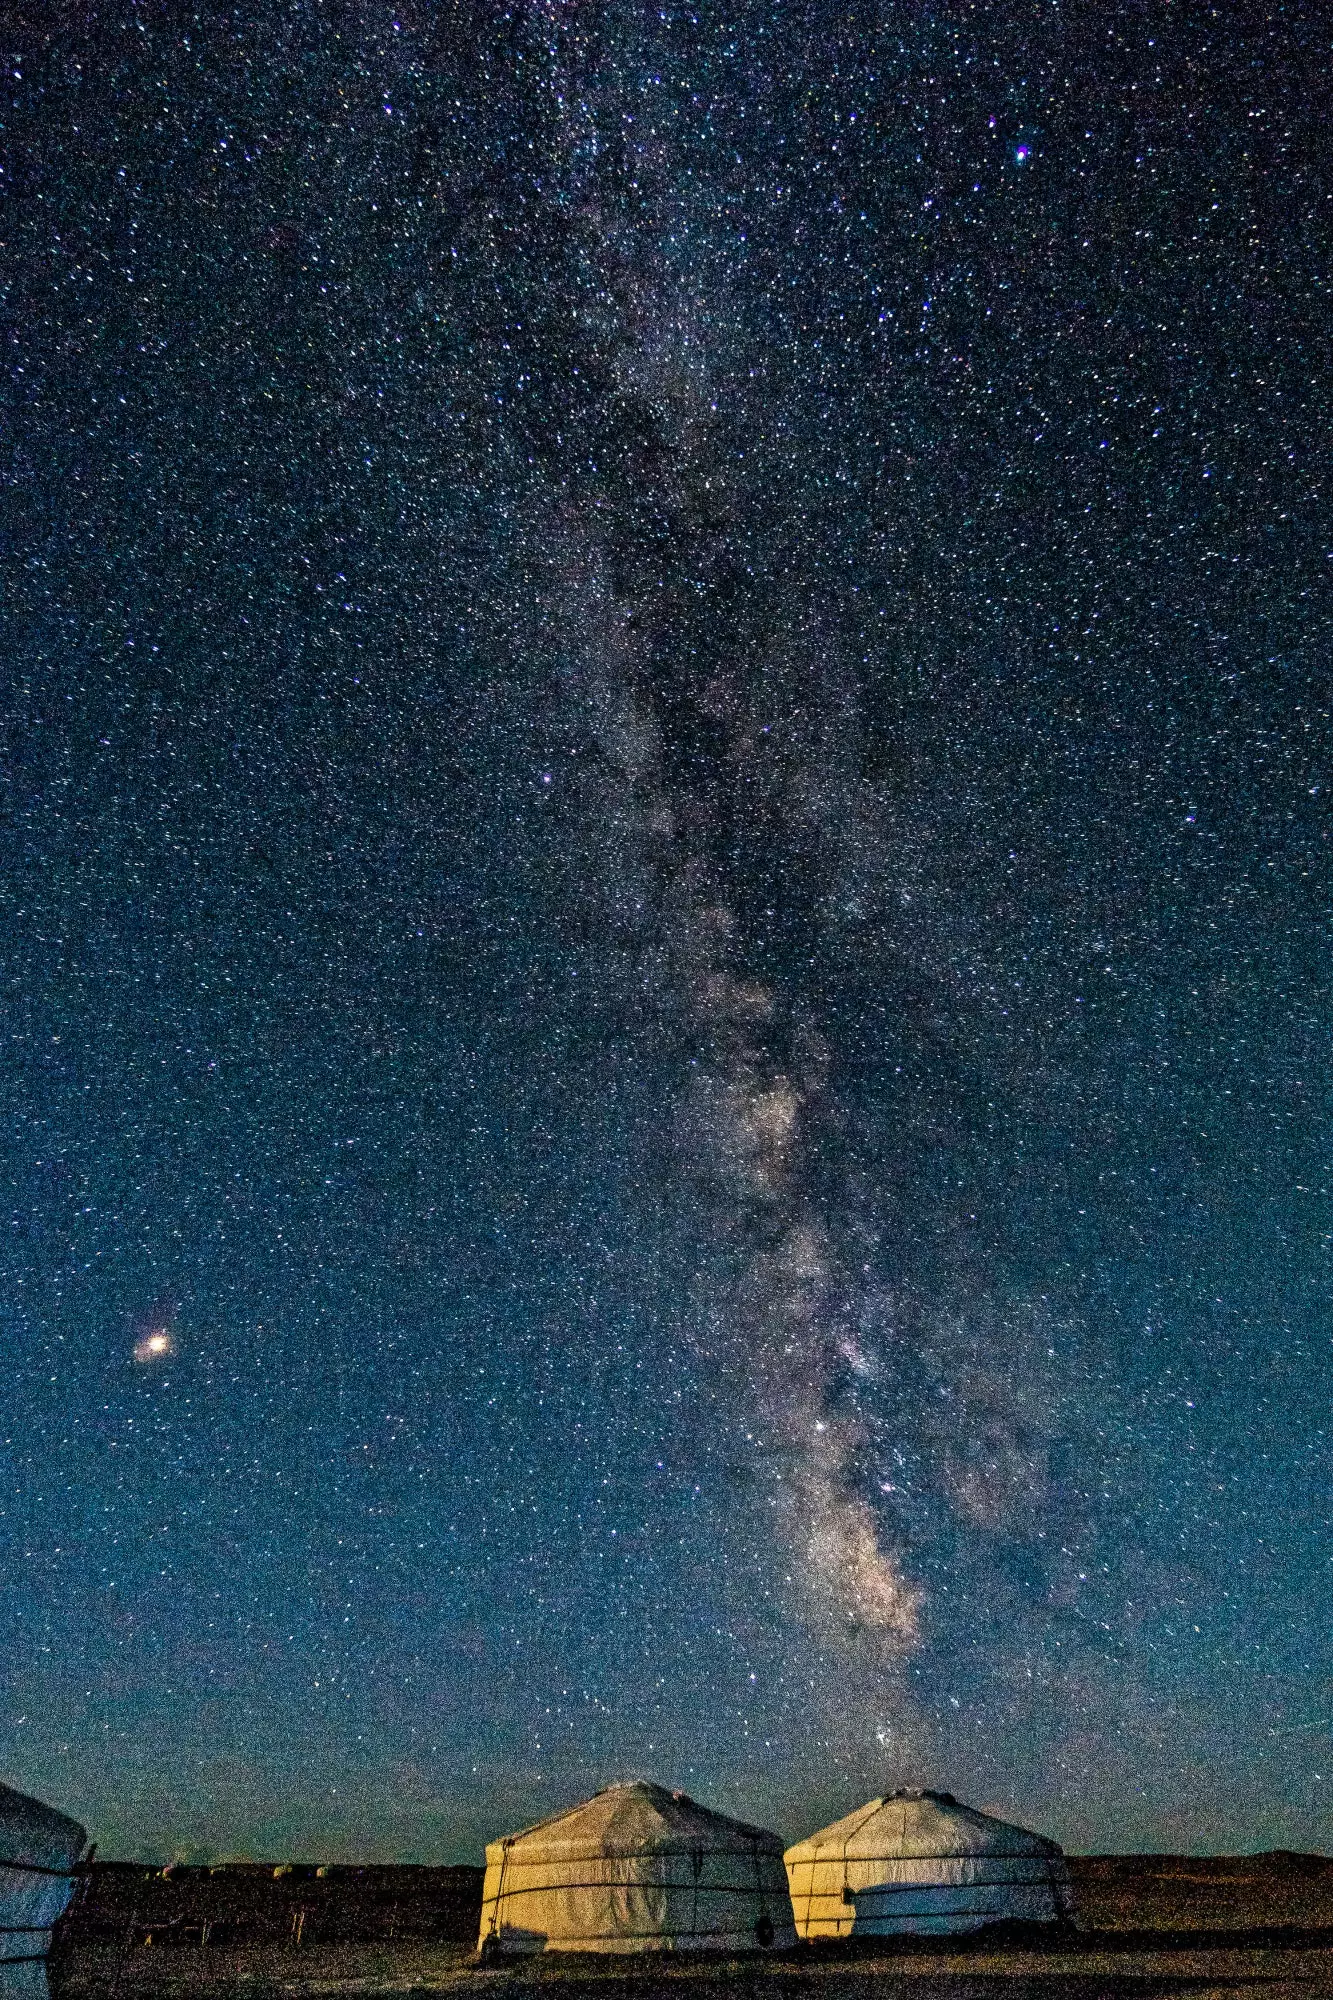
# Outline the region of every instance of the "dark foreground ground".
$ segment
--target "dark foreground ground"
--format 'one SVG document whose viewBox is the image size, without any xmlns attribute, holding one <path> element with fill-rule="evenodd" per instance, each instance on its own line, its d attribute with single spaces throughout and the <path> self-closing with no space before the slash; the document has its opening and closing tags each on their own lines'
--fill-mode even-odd
<svg viewBox="0 0 1333 2000">
<path fill-rule="evenodd" d="M 727 1961 L 579 1959 L 553 1954 L 519 1965 L 480 1970 L 467 1944 L 439 1939 L 379 1937 L 375 1942 L 285 1941 L 150 1943 L 75 1936 L 64 1942 L 52 1964 L 53 2000 L 345 2000 L 358 1996 L 451 1993 L 473 2000 L 516 2000 L 552 1987 L 551 2000 L 572 2000 L 584 1991 L 598 2000 L 688 2000 L 703 1993 L 754 1996 L 754 2000 L 1070 2000 L 1155 2000 L 1155 1996 L 1333 2000 L 1333 1859 L 1275 1855 L 1215 1862 L 1168 1857 L 1086 1858 L 1071 1862 L 1079 1898 L 1080 1928 L 1062 1936 L 983 1934 L 969 1942 L 916 1940 L 877 1946 L 814 1947 L 786 1957 Z"/>
</svg>

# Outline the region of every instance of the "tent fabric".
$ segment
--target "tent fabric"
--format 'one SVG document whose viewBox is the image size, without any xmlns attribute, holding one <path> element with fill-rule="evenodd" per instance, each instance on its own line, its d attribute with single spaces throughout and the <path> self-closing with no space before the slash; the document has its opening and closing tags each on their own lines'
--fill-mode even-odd
<svg viewBox="0 0 1333 2000">
<path fill-rule="evenodd" d="M 1057 1922 L 1073 1918 L 1073 1896 L 1063 1851 L 1053 1840 L 967 1807 L 945 1792 L 902 1791 L 874 1800 L 787 1850 L 785 1857 L 797 1931 L 804 1937 L 966 1932 L 998 1921 Z"/>
<path fill-rule="evenodd" d="M 74 1869 L 87 1841 L 85 1829 L 69 1817 L 13 1789 L 0 1784 L 0 2000 L 46 2000 L 45 1960 L 50 1946 L 51 1929 L 72 1898 L 75 1882 Z"/>
<path fill-rule="evenodd" d="M 519 1953 L 554 1950 L 624 1953 L 699 1950 L 739 1951 L 790 1948 L 797 1942 L 778 1836 L 711 1811 L 679 1792 L 641 1782 L 611 1787 L 579 1806 L 487 1846 L 479 1945 L 484 1952 Z"/>
</svg>

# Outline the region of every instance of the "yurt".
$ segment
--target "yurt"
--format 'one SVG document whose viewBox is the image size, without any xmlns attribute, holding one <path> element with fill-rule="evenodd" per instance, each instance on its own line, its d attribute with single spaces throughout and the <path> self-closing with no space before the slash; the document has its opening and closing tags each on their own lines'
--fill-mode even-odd
<svg viewBox="0 0 1333 2000">
<path fill-rule="evenodd" d="M 70 1818 L 24 1794 L 0 1784 L 0 2000 L 47 2000 L 46 1962 L 53 1926 L 73 1896 L 75 1865 L 84 1849 L 86 1830 Z"/>
<path fill-rule="evenodd" d="M 1072 1919 L 1073 1901 L 1064 1853 L 1054 1841 L 966 1806 L 944 1791 L 904 1790 L 874 1800 L 787 1850 L 785 1859 L 797 1931 L 806 1938 L 970 1931 L 998 1921 L 1057 1922 Z"/>
<path fill-rule="evenodd" d="M 483 1956 L 556 1950 L 618 1953 L 706 1950 L 733 1952 L 793 1947 L 796 1940 L 780 1841 L 775 1835 L 708 1810 L 685 1795 L 647 1782 L 613 1786 L 574 1808 L 487 1846 L 479 1943 Z"/>
</svg>

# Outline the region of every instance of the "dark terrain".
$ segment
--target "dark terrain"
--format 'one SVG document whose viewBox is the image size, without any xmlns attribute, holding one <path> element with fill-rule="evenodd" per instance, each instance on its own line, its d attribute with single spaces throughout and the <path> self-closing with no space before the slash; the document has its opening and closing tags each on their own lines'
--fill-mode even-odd
<svg viewBox="0 0 1333 2000">
<path fill-rule="evenodd" d="M 776 2000 L 1123 2000 L 1258 1993 L 1279 2000 L 1333 1996 L 1333 1858 L 1277 1853 L 1215 1860 L 1173 1856 L 1070 1857 L 1080 1917 L 1073 1932 L 993 1931 L 965 1940 L 909 1940 L 803 1948 L 794 1954 L 750 1960 L 575 1958 L 553 1953 L 533 1962 L 482 1970 L 473 1963 L 481 1871 L 461 1868 L 240 1868 L 158 1871 L 122 1865 L 95 1866 L 85 1897 L 64 1924 L 52 1965 L 53 2000 L 311 2000 L 319 1997 L 464 1991 L 501 2000 L 546 1987 L 595 1992 L 599 2000 L 652 2000 L 689 1986 Z"/>
</svg>

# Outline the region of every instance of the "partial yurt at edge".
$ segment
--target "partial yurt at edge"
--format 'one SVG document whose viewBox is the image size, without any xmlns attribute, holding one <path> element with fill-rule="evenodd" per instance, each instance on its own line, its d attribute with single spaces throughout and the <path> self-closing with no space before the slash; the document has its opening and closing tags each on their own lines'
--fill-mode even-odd
<svg viewBox="0 0 1333 2000">
<path fill-rule="evenodd" d="M 710 1811 L 680 1792 L 637 1781 L 611 1787 L 581 1805 L 487 1846 L 479 1945 L 484 1955 L 557 1950 L 618 1953 L 714 1950 L 732 1952 L 793 1947 L 796 1941 L 780 1840 L 774 1834 Z"/>
<path fill-rule="evenodd" d="M 75 1867 L 87 1841 L 85 1829 L 69 1817 L 16 1790 L 0 1784 L 0 2000 L 47 2000 L 46 1962 L 54 1924 L 66 1908 L 74 1891 Z"/>
<path fill-rule="evenodd" d="M 1000 1921 L 1057 1922 L 1073 1919 L 1073 1899 L 1063 1850 L 1051 1839 L 965 1806 L 945 1792 L 907 1790 L 874 1800 L 787 1850 L 785 1859 L 797 1931 L 807 1938 L 967 1932 Z"/>
</svg>

